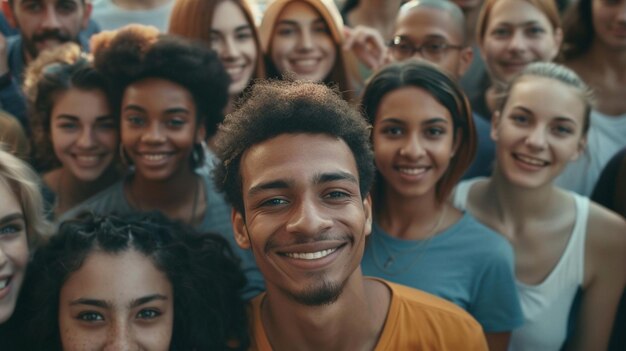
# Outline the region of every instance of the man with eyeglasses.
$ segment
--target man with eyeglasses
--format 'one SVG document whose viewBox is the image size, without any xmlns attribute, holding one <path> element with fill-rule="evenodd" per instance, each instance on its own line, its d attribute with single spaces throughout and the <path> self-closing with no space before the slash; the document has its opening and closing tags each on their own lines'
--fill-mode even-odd
<svg viewBox="0 0 626 351">
<path fill-rule="evenodd" d="M 429 61 L 448 73 L 458 81 L 464 75 L 472 61 L 473 55 L 472 47 L 467 44 L 468 37 L 465 31 L 465 18 L 460 8 L 452 2 L 445 0 L 413 0 L 406 3 L 400 8 L 393 37 L 389 44 L 389 59 L 393 61 L 403 61 L 409 59 L 416 59 Z M 467 179 L 479 176 L 490 176 L 492 168 L 492 163 L 495 156 L 495 146 L 490 137 L 490 125 L 486 120 L 474 114 L 474 121 L 478 136 L 478 146 L 475 160 L 462 178 Z"/>
</svg>

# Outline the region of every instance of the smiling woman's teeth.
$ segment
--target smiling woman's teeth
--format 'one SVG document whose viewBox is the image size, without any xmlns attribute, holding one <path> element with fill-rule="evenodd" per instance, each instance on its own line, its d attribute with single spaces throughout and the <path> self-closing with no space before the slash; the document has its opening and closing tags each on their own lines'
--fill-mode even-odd
<svg viewBox="0 0 626 351">
<path fill-rule="evenodd" d="M 319 259 L 329 255 L 337 250 L 336 248 L 332 248 L 334 249 L 329 249 L 316 252 L 306 253 L 285 253 L 285 255 L 291 258 L 307 260 L 310 260 Z"/>
<path fill-rule="evenodd" d="M 411 168 L 399 167 L 398 170 L 402 173 L 403 173 L 411 175 L 416 175 L 421 173 L 425 171 L 427 169 L 423 168 Z"/>
<path fill-rule="evenodd" d="M 163 159 L 168 155 L 165 154 L 145 154 L 144 157 L 145 158 L 148 160 L 153 161 L 157 161 Z"/>
</svg>

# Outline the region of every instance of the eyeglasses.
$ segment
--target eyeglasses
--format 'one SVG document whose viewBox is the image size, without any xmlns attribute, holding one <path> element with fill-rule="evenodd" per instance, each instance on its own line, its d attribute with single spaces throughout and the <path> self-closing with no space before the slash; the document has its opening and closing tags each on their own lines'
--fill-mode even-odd
<svg viewBox="0 0 626 351">
<path fill-rule="evenodd" d="M 404 37 L 400 36 L 395 36 L 388 44 L 392 56 L 397 60 L 402 60 L 410 58 L 419 52 L 424 59 L 434 61 L 438 61 L 444 58 L 449 49 L 453 49 L 460 50 L 464 48 L 463 46 L 450 44 L 444 41 L 437 39 L 427 40 L 420 46 L 416 46 Z"/>
</svg>

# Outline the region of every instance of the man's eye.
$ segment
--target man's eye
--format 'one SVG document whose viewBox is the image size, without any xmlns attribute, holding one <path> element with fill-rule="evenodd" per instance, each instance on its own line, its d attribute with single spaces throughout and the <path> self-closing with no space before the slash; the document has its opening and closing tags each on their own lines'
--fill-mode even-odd
<svg viewBox="0 0 626 351">
<path fill-rule="evenodd" d="M 333 199 L 340 199 L 348 197 L 351 195 L 343 191 L 332 191 L 327 194 L 326 195 L 325 197 Z"/>
<path fill-rule="evenodd" d="M 280 198 L 273 198 L 268 200 L 267 200 L 262 203 L 263 206 L 276 206 L 283 205 L 289 203 L 285 200 Z"/>
<path fill-rule="evenodd" d="M 91 322 L 104 321 L 104 318 L 100 313 L 89 311 L 85 312 L 82 312 L 78 314 L 77 319 L 81 320 L 82 321 Z"/>
<path fill-rule="evenodd" d="M 152 309 L 144 309 L 140 311 L 137 314 L 136 318 L 141 319 L 153 319 L 163 314 L 159 311 Z"/>
<path fill-rule="evenodd" d="M 434 53 L 439 53 L 443 51 L 446 47 L 446 43 L 440 42 L 434 42 L 432 43 L 427 43 L 422 46 L 429 52 Z"/>
</svg>

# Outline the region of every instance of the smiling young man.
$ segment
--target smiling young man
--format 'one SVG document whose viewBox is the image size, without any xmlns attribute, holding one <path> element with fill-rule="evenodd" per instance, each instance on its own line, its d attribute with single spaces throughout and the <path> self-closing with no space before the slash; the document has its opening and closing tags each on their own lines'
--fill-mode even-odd
<svg viewBox="0 0 626 351">
<path fill-rule="evenodd" d="M 369 191 L 374 175 L 373 156 L 369 142 L 369 129 L 363 118 L 334 92 L 323 85 L 312 83 L 269 82 L 257 84 L 245 104 L 237 111 L 227 117 L 218 136 L 217 147 L 221 162 L 215 173 L 216 183 L 233 205 L 232 218 L 236 241 L 243 248 L 251 249 L 266 281 L 267 292 L 252 300 L 250 308 L 251 350 L 402 350 L 406 349 L 467 350 L 486 350 L 486 343 L 480 327 L 468 314 L 450 303 L 425 293 L 381 280 L 363 277 L 360 266 L 366 239 L 371 232 L 372 210 Z"/>
</svg>

